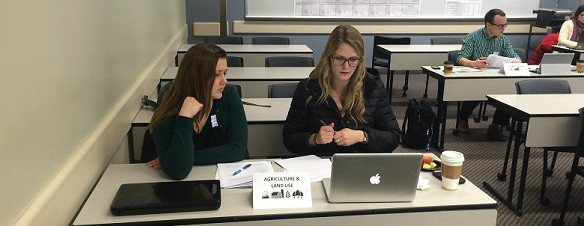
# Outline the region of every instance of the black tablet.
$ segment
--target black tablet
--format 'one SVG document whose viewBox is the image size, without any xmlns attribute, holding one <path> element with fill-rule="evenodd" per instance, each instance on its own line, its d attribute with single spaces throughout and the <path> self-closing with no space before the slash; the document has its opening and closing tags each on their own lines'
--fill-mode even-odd
<svg viewBox="0 0 584 226">
<path fill-rule="evenodd" d="M 221 197 L 220 184 L 218 180 L 202 180 L 200 181 L 182 181 L 168 182 L 148 183 L 122 184 L 110 206 L 111 213 L 114 215 L 130 215 L 194 211 L 211 210 L 215 210 L 219 208 L 221 204 Z"/>
</svg>

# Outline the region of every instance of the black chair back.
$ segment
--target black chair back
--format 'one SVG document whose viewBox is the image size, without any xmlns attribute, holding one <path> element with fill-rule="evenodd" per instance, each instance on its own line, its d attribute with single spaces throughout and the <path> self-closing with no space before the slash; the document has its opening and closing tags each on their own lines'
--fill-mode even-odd
<svg viewBox="0 0 584 226">
<path fill-rule="evenodd" d="M 461 50 L 451 50 L 453 51 L 449 51 L 448 56 L 448 61 L 450 61 L 454 63 L 454 65 L 459 66 L 461 65 L 456 61 L 456 60 L 460 51 Z"/>
<path fill-rule="evenodd" d="M 274 57 L 266 57 L 265 60 L 265 67 L 314 67 L 314 61 L 312 57 L 287 56 L 278 56 Z"/>
<path fill-rule="evenodd" d="M 252 39 L 252 44 L 260 44 L 279 45 L 289 45 L 290 43 L 290 41 L 288 37 L 255 37 L 253 38 Z"/>
<path fill-rule="evenodd" d="M 519 81 L 515 83 L 517 94 L 571 94 L 571 89 L 569 84 L 566 80 L 556 79 L 531 79 Z"/>
<path fill-rule="evenodd" d="M 374 36 L 373 50 L 372 67 L 379 66 L 383 67 L 387 67 L 389 63 L 389 57 L 381 51 L 378 49 L 377 45 L 409 45 L 411 41 L 412 40 L 408 37 L 390 37 L 378 36 Z"/>
<path fill-rule="evenodd" d="M 242 37 L 234 36 L 206 36 L 204 39 L 206 43 L 223 44 L 243 44 L 243 40 Z"/>
<path fill-rule="evenodd" d="M 519 55 L 520 58 L 522 62 L 527 63 L 528 61 L 527 62 L 527 57 L 525 49 L 517 47 L 512 49 L 514 50 L 514 52 L 518 55 Z"/>
<path fill-rule="evenodd" d="M 441 44 L 463 44 L 463 42 L 462 38 L 458 37 L 434 37 L 436 38 L 431 38 L 431 40 L 430 41 L 432 45 Z"/>
<path fill-rule="evenodd" d="M 228 56 L 227 57 L 227 66 L 230 67 L 244 67 L 244 62 L 242 57 Z"/>
<path fill-rule="evenodd" d="M 268 86 L 268 98 L 292 98 L 294 95 L 294 93 L 298 84 L 299 83 L 282 83 L 280 84 L 273 84 Z"/>
</svg>

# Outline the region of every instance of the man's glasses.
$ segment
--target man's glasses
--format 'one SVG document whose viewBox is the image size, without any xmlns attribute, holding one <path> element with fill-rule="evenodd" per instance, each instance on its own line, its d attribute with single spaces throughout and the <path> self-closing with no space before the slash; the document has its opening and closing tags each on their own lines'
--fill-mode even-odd
<svg viewBox="0 0 584 226">
<path fill-rule="evenodd" d="M 337 56 L 332 56 L 333 64 L 338 65 L 336 66 L 341 66 L 345 64 L 345 62 L 348 62 L 349 66 L 354 67 L 356 67 L 360 61 L 360 58 L 351 58 L 347 59 L 343 57 Z"/>
<path fill-rule="evenodd" d="M 492 25 L 497 27 L 500 28 L 504 28 L 508 26 L 508 24 L 497 24 L 491 23 Z"/>
</svg>

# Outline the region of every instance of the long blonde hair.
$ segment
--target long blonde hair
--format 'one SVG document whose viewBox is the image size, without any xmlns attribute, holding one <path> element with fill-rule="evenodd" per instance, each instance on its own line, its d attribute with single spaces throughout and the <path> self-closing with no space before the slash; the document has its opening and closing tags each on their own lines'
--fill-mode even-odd
<svg viewBox="0 0 584 226">
<path fill-rule="evenodd" d="M 203 117 L 209 114 L 211 110 L 211 103 L 212 99 L 211 95 L 213 83 L 216 75 L 216 67 L 217 63 L 220 58 L 226 58 L 226 52 L 221 48 L 214 44 L 206 43 L 195 45 L 188 50 L 180 64 L 176 77 L 174 81 L 162 102 L 155 112 L 150 122 L 149 128 L 151 133 L 155 127 L 168 117 L 174 115 L 178 114 L 186 97 L 191 96 L 198 100 L 203 106 L 200 112 L 194 116 L 194 121 L 196 128 L 200 128 L 200 124 Z"/>
<path fill-rule="evenodd" d="M 342 104 L 342 111 L 349 113 L 351 118 L 358 124 L 360 122 L 365 122 L 364 116 L 365 108 L 363 92 L 363 82 L 366 72 L 365 64 L 366 62 L 364 44 L 363 39 L 359 31 L 350 25 L 339 25 L 334 29 L 330 35 L 321 57 L 316 67 L 309 76 L 310 79 L 317 79 L 322 91 L 317 103 L 320 104 L 325 103 L 332 90 L 331 83 L 333 78 L 331 66 L 332 62 L 331 58 L 341 43 L 347 44 L 353 48 L 359 56 L 360 60 L 349 82 L 347 93 L 345 100 Z M 313 98 L 308 97 L 307 103 Z"/>
</svg>

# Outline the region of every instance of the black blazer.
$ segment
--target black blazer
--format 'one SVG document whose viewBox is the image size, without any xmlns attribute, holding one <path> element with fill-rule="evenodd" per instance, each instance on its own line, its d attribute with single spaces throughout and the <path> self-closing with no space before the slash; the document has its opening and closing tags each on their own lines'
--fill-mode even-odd
<svg viewBox="0 0 584 226">
<path fill-rule="evenodd" d="M 315 103 L 319 98 L 321 93 L 321 89 L 317 80 L 308 78 L 299 83 L 295 92 L 283 129 L 283 138 L 286 148 L 291 152 L 300 155 L 304 155 L 313 154 L 319 156 L 329 156 L 335 153 L 360 152 L 391 152 L 400 144 L 400 130 L 395 116 L 390 105 L 387 92 L 381 80 L 368 74 L 364 79 L 364 91 L 365 105 L 366 109 L 364 115 L 365 122 L 356 124 L 351 118 L 348 111 L 343 118 L 333 99 L 329 96 L 325 102 L 321 104 Z M 310 148 L 308 140 L 311 134 L 317 133 L 322 125 L 321 120 L 327 124 L 334 123 L 334 130 L 337 131 L 346 128 L 367 131 L 369 144 L 357 143 L 351 146 L 338 146 L 333 142 L 323 145 L 318 145 Z M 307 98 L 310 98 L 310 103 L 306 104 Z"/>
</svg>

